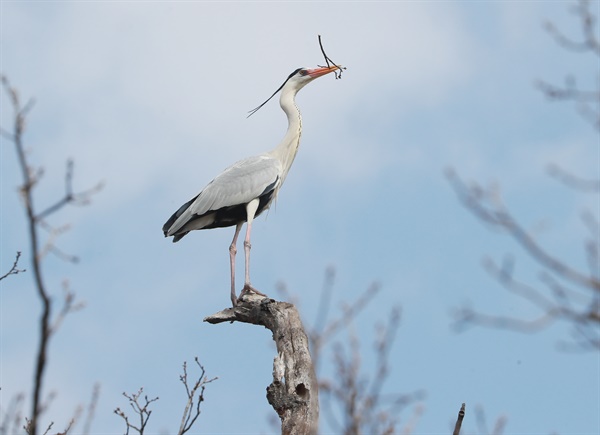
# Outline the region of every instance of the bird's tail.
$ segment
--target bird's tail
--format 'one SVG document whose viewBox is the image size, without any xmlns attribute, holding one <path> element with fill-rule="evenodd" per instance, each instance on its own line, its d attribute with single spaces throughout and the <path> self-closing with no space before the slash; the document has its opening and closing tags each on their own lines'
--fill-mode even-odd
<svg viewBox="0 0 600 435">
<path fill-rule="evenodd" d="M 162 228 L 165 237 L 174 236 L 173 242 L 176 242 L 186 235 L 188 231 L 183 232 L 179 234 L 176 233 L 178 229 L 180 229 L 182 225 L 174 225 L 179 218 L 189 207 L 193 203 L 197 197 L 197 196 L 189 201 L 182 205 L 165 223 Z"/>
</svg>

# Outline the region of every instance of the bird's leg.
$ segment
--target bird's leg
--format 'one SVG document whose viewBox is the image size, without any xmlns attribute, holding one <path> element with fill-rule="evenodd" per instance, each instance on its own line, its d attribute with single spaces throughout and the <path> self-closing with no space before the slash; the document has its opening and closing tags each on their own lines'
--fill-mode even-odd
<svg viewBox="0 0 600 435">
<path fill-rule="evenodd" d="M 237 251 L 236 245 L 238 236 L 242 227 L 243 223 L 239 223 L 236 227 L 235 233 L 231 244 L 229 248 L 230 258 L 231 283 L 231 300 L 234 307 L 237 305 L 237 299 L 235 287 L 235 259 Z"/>
<path fill-rule="evenodd" d="M 247 223 L 246 234 L 244 242 L 245 258 L 245 283 L 240 295 L 240 297 L 244 294 L 250 291 L 263 296 L 267 296 L 251 286 L 250 281 L 250 266 L 251 234 L 252 222 L 259 204 L 259 199 L 255 199 L 248 203 L 246 208 L 247 212 Z"/>
</svg>

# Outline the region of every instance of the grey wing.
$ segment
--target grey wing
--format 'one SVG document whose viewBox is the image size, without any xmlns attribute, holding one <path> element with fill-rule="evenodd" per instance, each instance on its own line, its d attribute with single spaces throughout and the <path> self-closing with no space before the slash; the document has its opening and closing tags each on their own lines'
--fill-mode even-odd
<svg viewBox="0 0 600 435">
<path fill-rule="evenodd" d="M 167 222 L 163 228 L 166 237 L 181 234 L 181 237 L 193 229 L 211 228 L 218 226 L 229 226 L 246 219 L 238 219 L 239 209 L 235 206 L 244 206 L 251 201 L 271 192 L 269 203 L 279 187 L 282 168 L 280 163 L 277 159 L 264 155 L 248 158 L 240 161 L 229 167 L 206 186 L 203 191 L 179 209 Z M 231 210 L 236 216 L 224 216 L 222 210 Z M 224 218 L 223 224 L 216 224 L 215 219 Z"/>
</svg>

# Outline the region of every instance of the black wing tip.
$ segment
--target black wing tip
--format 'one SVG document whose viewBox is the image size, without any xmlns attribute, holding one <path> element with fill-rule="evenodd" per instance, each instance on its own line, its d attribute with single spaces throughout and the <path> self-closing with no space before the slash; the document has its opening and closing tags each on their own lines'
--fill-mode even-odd
<svg viewBox="0 0 600 435">
<path fill-rule="evenodd" d="M 165 234 L 165 238 L 169 237 L 173 237 L 172 242 L 175 243 L 182 239 L 187 233 L 185 233 L 177 235 L 169 236 Z"/>
<path fill-rule="evenodd" d="M 173 237 L 172 242 L 175 243 L 177 242 L 187 234 L 189 233 L 187 232 L 172 235 L 168 235 L 168 231 L 166 230 L 164 230 L 164 238 Z"/>
<path fill-rule="evenodd" d="M 172 242 L 175 243 L 182 239 L 188 232 L 184 232 L 186 233 L 179 234 L 175 234 L 173 237 L 173 238 Z"/>
<path fill-rule="evenodd" d="M 174 214 L 167 222 L 163 225 L 162 230 L 163 233 L 165 238 L 169 237 L 173 237 L 173 242 L 176 242 L 182 238 L 187 232 L 182 235 L 170 235 L 168 234 L 171 227 L 176 217 Z"/>
</svg>

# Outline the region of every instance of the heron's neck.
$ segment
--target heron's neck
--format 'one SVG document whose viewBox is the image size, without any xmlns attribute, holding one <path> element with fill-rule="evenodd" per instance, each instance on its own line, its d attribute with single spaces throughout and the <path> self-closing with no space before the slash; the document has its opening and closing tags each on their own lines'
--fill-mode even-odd
<svg viewBox="0 0 600 435">
<path fill-rule="evenodd" d="M 281 161 L 283 167 L 281 183 L 283 182 L 291 166 L 299 148 L 302 126 L 301 114 L 295 102 L 295 96 L 296 92 L 289 91 L 282 93 L 280 100 L 280 104 L 286 115 L 288 120 L 288 128 L 286 133 L 279 145 L 269 153 Z"/>
</svg>

